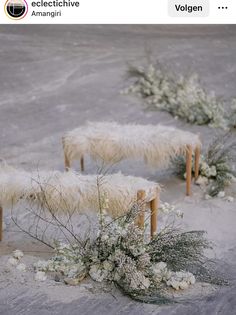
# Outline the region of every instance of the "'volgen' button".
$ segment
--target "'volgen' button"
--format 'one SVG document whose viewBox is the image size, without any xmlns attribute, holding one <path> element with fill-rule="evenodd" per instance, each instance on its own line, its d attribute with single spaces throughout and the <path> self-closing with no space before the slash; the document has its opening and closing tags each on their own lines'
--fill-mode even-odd
<svg viewBox="0 0 236 315">
<path fill-rule="evenodd" d="M 173 17 L 205 17 L 209 15 L 209 0 L 169 0 L 169 15 Z"/>
</svg>

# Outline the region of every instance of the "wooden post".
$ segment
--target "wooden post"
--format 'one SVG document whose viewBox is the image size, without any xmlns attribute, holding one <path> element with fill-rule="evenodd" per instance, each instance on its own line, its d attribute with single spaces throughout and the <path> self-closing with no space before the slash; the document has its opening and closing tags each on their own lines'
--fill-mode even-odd
<svg viewBox="0 0 236 315">
<path fill-rule="evenodd" d="M 195 149 L 195 170 L 194 168 L 195 174 L 195 179 L 196 181 L 199 175 L 199 167 L 200 157 L 200 153 L 201 151 L 200 146 L 197 146 Z"/>
<path fill-rule="evenodd" d="M 81 172 L 85 171 L 84 170 L 84 158 L 83 155 L 80 159 L 80 162 Z"/>
<path fill-rule="evenodd" d="M 150 204 L 151 215 L 150 219 L 151 229 L 151 237 L 152 239 L 155 235 L 157 231 L 157 218 L 158 214 L 159 200 L 159 189 L 157 192 L 156 198 L 151 201 Z"/>
<path fill-rule="evenodd" d="M 71 167 L 70 162 L 70 161 L 67 156 L 65 152 L 64 154 L 64 158 L 65 168 L 66 171 L 69 171 L 70 167 Z"/>
<path fill-rule="evenodd" d="M 186 195 L 189 196 L 191 195 L 191 187 L 192 171 L 192 146 L 188 145 L 187 147 L 186 156 Z"/>
<path fill-rule="evenodd" d="M 137 224 L 140 229 L 144 229 L 145 213 L 145 207 L 146 205 L 145 200 L 145 196 L 146 194 L 144 190 L 139 190 L 137 194 L 137 198 L 138 204 L 140 207 L 140 212 L 138 216 L 137 223 Z"/>
<path fill-rule="evenodd" d="M 0 205 L 0 241 L 2 241 L 3 227 L 3 209 Z"/>
</svg>

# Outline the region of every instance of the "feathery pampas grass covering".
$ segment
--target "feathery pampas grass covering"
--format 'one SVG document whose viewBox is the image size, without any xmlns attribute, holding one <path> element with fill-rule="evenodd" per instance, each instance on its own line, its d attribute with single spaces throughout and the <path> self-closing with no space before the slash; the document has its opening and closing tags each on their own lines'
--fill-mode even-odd
<svg viewBox="0 0 236 315">
<path fill-rule="evenodd" d="M 101 197 L 108 200 L 107 212 L 113 217 L 118 216 L 129 210 L 132 205 L 137 199 L 137 190 L 145 190 L 147 201 L 152 200 L 159 186 L 154 182 L 149 181 L 139 177 L 125 176 L 120 173 L 105 176 L 101 175 L 81 175 L 72 171 L 68 172 L 50 171 L 36 171 L 31 173 L 21 170 L 17 170 L 8 166 L 0 166 L 0 203 L 3 207 L 13 205 L 24 198 L 27 201 L 38 203 L 44 207 L 54 211 L 66 211 L 72 212 L 77 211 L 81 212 L 88 210 L 99 211 L 99 192 Z"/>
<path fill-rule="evenodd" d="M 172 158 L 186 152 L 186 148 L 189 144 L 194 148 L 201 145 L 198 135 L 167 126 L 157 125 L 143 125 L 129 124 L 123 125 L 113 122 L 104 122 L 96 123 L 90 122 L 85 125 L 69 132 L 63 137 L 63 146 L 66 157 L 71 162 L 76 159 L 80 159 L 83 155 L 88 154 L 94 159 L 100 159 L 107 163 L 115 163 L 125 159 L 131 158 L 142 159 L 150 166 L 155 167 L 167 167 Z"/>
</svg>

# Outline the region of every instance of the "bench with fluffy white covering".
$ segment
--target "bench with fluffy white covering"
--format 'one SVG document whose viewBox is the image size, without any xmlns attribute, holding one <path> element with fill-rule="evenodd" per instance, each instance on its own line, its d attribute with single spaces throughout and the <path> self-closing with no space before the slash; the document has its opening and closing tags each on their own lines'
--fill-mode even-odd
<svg viewBox="0 0 236 315">
<path fill-rule="evenodd" d="M 186 190 L 187 196 L 191 194 L 192 155 L 194 149 L 195 153 L 195 178 L 197 178 L 199 173 L 199 162 L 201 143 L 198 135 L 172 127 L 159 125 L 147 125 L 129 124 L 123 125 L 113 122 L 98 122 L 100 123 L 89 122 L 86 125 L 66 133 L 62 140 L 64 152 L 66 169 L 70 168 L 73 160 L 80 159 L 82 172 L 84 169 L 84 157 L 86 153 L 94 159 L 100 159 L 107 163 L 115 163 L 124 159 L 133 158 L 144 160 L 147 165 L 154 167 L 168 167 L 172 158 L 178 155 L 186 154 L 187 161 L 186 166 Z"/>
<path fill-rule="evenodd" d="M 109 175 L 84 175 L 78 174 L 72 171 L 67 172 L 51 171 L 39 171 L 30 173 L 22 170 L 17 170 L 8 166 L 0 167 L 0 203 L 1 207 L 0 216 L 0 239 L 2 236 L 2 208 L 9 206 L 13 206 L 23 199 L 30 202 L 39 204 L 51 211 L 73 211 L 83 212 L 90 209 L 97 212 L 99 208 L 98 187 L 99 182 L 100 197 L 106 194 L 109 201 L 107 210 L 108 214 L 114 217 L 120 216 L 130 209 L 131 206 L 139 200 L 141 209 L 146 208 L 146 204 L 149 204 L 151 212 L 151 235 L 155 234 L 157 227 L 157 212 L 159 196 L 159 184 L 146 180 L 142 178 L 122 175 L 121 173 Z M 139 217 L 139 226 L 144 227 L 144 211 L 141 211 Z"/>
</svg>

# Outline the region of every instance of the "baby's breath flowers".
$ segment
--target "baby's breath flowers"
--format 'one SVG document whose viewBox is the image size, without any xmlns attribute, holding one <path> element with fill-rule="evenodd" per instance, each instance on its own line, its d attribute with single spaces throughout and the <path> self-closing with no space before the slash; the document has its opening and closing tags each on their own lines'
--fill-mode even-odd
<svg viewBox="0 0 236 315">
<path fill-rule="evenodd" d="M 22 251 L 20 250 L 15 250 L 12 255 L 14 258 L 20 260 L 24 255 Z"/>
<path fill-rule="evenodd" d="M 213 92 L 211 93 L 206 92 L 200 83 L 196 74 L 188 77 L 174 75 L 163 70 L 161 65 L 156 66 L 150 63 L 147 67 L 137 67 L 133 66 L 129 68 L 128 73 L 129 77 L 136 79 L 133 85 L 122 92 L 126 94 L 133 93 L 143 97 L 151 107 L 157 109 L 167 111 L 176 118 L 180 118 L 190 123 L 200 125 L 208 125 L 212 127 L 219 127 L 226 128 L 226 123 L 224 109 L 223 105 L 216 97 Z"/>
<path fill-rule="evenodd" d="M 171 204 L 170 204 L 167 202 L 161 202 L 160 206 L 158 210 L 162 213 L 166 215 L 171 214 L 175 214 L 177 217 L 182 218 L 183 218 L 183 212 L 181 210 L 177 209 L 176 209 L 175 205 Z"/>
<path fill-rule="evenodd" d="M 195 278 L 193 274 L 189 272 L 179 271 L 180 272 L 175 272 L 171 271 L 167 268 L 167 264 L 163 262 L 160 262 L 156 264 L 152 268 L 154 276 L 154 281 L 157 281 L 158 283 L 163 282 L 169 287 L 171 287 L 176 290 L 182 289 L 183 290 L 188 288 L 191 284 L 195 284 Z"/>
<path fill-rule="evenodd" d="M 24 255 L 22 251 L 17 249 L 18 250 L 13 251 L 12 256 L 9 258 L 7 263 L 9 264 L 7 265 L 17 266 Z"/>
<path fill-rule="evenodd" d="M 172 287 L 176 290 L 182 289 L 182 290 L 186 289 L 191 285 L 195 284 L 196 278 L 195 280 L 195 276 L 192 273 L 188 272 L 184 272 L 180 271 L 182 272 L 177 272 L 173 273 L 167 282 L 167 285 Z"/>
<path fill-rule="evenodd" d="M 47 279 L 47 276 L 45 272 L 41 271 L 37 271 L 35 275 L 35 281 L 43 282 L 44 281 Z"/>
</svg>

